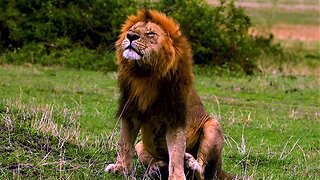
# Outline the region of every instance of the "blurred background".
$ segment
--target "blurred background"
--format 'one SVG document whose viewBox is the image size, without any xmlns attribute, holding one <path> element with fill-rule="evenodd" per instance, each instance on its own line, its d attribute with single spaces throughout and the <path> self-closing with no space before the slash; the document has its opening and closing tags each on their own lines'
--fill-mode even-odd
<svg viewBox="0 0 320 180">
<path fill-rule="evenodd" d="M 40 64 L 48 66 L 55 65 L 92 70 L 115 71 L 116 67 L 114 63 L 114 43 L 117 38 L 121 25 L 128 15 L 135 13 L 138 8 L 151 8 L 160 10 L 173 17 L 181 24 L 182 30 L 192 44 L 195 64 L 206 65 L 249 74 L 258 73 L 314 74 L 319 72 L 319 26 L 320 20 L 318 0 L 245 0 L 232 1 L 222 0 L 191 0 L 187 1 L 179 0 L 138 1 L 130 0 L 120 0 L 116 1 L 106 0 L 96 1 L 92 0 L 70 1 L 53 0 L 43 1 L 32 0 L 26 1 L 11 1 L 1 0 L 0 5 L 0 63 L 27 64 Z"/>
</svg>

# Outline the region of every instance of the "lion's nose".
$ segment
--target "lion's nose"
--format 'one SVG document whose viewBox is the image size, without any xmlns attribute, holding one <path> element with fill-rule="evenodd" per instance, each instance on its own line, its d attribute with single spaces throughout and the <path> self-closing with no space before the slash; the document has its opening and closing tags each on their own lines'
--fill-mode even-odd
<svg viewBox="0 0 320 180">
<path fill-rule="evenodd" d="M 126 37 L 128 37 L 126 38 L 130 40 L 128 41 L 132 41 L 131 42 L 140 38 L 140 35 L 139 35 L 135 33 L 129 33 L 131 32 L 127 33 Z"/>
</svg>

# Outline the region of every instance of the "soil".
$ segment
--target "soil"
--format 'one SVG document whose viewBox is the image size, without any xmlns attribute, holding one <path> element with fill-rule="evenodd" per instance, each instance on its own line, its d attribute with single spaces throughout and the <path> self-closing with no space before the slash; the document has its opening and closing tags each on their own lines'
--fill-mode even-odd
<svg viewBox="0 0 320 180">
<path fill-rule="evenodd" d="M 309 42 L 314 41 L 320 41 L 320 27 L 316 25 L 293 25 L 282 24 L 278 25 L 274 25 L 270 28 L 269 29 L 258 27 L 254 27 L 249 30 L 249 33 L 255 36 L 260 35 L 264 36 L 268 36 L 270 33 L 273 34 L 274 38 L 280 40 L 286 40 L 307 41 Z"/>
<path fill-rule="evenodd" d="M 272 34 L 278 39 L 285 40 L 289 39 L 290 40 L 309 41 L 320 41 L 320 30 L 319 26 L 313 25 L 276 25 L 278 26 L 273 26 L 271 29 Z"/>
</svg>

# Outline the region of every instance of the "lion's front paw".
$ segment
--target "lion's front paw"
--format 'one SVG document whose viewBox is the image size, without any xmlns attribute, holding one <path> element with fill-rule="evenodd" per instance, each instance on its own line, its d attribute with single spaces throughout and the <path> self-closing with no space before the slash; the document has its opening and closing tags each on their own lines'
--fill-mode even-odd
<svg viewBox="0 0 320 180">
<path fill-rule="evenodd" d="M 185 163 L 187 167 L 191 170 L 195 172 L 195 177 L 196 175 L 197 179 L 204 179 L 203 176 L 202 169 L 198 162 L 197 162 L 191 154 L 187 153 L 185 153 Z"/>
<path fill-rule="evenodd" d="M 128 175 L 129 173 L 129 168 L 127 168 L 123 166 L 116 163 L 117 164 L 110 164 L 106 167 L 104 171 L 110 173 L 125 175 Z"/>
<path fill-rule="evenodd" d="M 164 168 L 168 167 L 168 164 L 162 161 L 160 161 L 155 163 L 154 163 L 148 167 L 147 172 L 147 177 L 153 179 L 151 178 L 156 178 L 163 179 L 165 178 L 161 176 L 165 176 L 161 170 Z"/>
<path fill-rule="evenodd" d="M 185 153 L 185 163 L 188 168 L 193 171 L 199 171 L 201 168 L 199 164 L 198 163 L 191 154 L 187 153 Z"/>
<path fill-rule="evenodd" d="M 148 177 L 150 178 L 161 177 L 160 167 L 156 165 L 152 165 L 148 168 L 147 173 Z"/>
</svg>

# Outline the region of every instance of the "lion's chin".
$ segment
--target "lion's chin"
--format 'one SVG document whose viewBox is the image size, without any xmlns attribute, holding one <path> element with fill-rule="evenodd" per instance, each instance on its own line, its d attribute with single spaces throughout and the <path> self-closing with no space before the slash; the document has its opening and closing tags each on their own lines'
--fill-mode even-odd
<svg viewBox="0 0 320 180">
<path fill-rule="evenodd" d="M 123 53 L 123 58 L 128 60 L 129 61 L 133 61 L 131 60 L 136 61 L 137 61 L 141 59 L 142 57 L 142 56 L 138 54 L 135 50 L 131 49 L 126 49 Z"/>
</svg>

